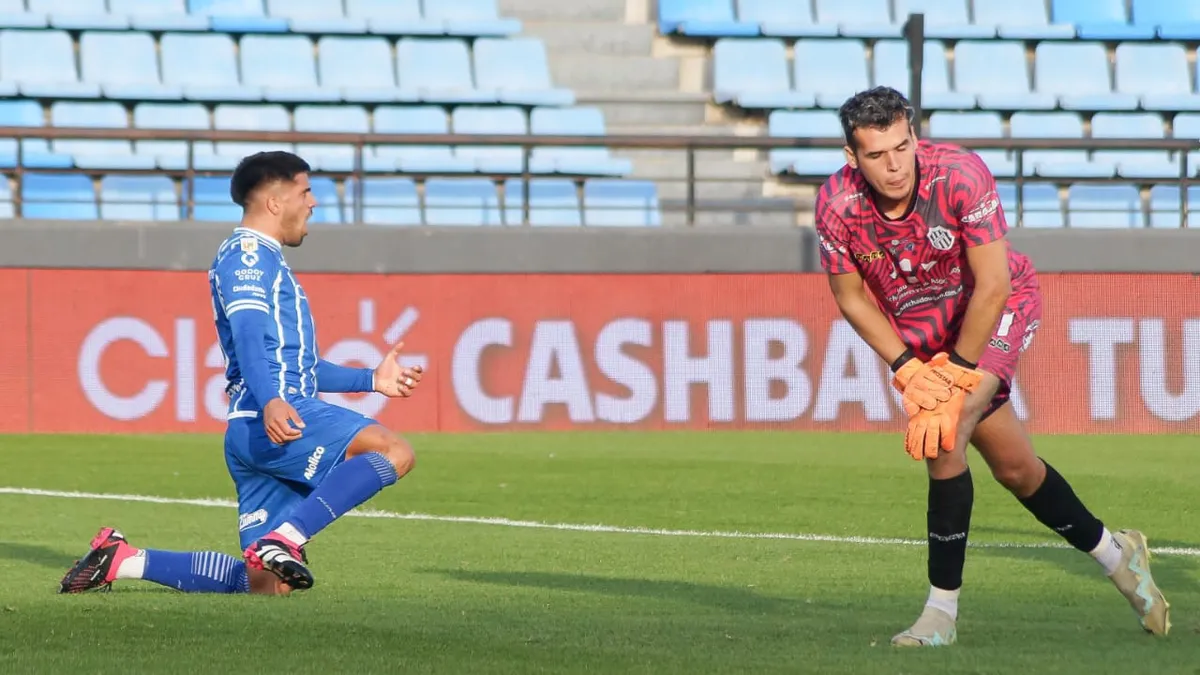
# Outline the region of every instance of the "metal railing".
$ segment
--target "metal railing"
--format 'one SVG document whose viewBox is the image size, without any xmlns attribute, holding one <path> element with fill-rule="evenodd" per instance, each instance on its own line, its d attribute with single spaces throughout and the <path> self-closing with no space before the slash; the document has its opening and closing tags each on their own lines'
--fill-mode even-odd
<svg viewBox="0 0 1200 675">
<path fill-rule="evenodd" d="M 433 177 L 486 177 L 498 182 L 508 179 L 522 179 L 522 223 L 530 223 L 530 180 L 554 177 L 574 180 L 579 187 L 594 175 L 534 173 L 530 167 L 534 147 L 603 147 L 613 150 L 666 150 L 685 153 L 684 175 L 678 178 L 646 178 L 662 184 L 678 181 L 685 184 L 683 200 L 661 199 L 662 212 L 682 212 L 686 224 L 696 224 L 698 214 L 713 210 L 751 213 L 764 207 L 753 200 L 732 200 L 717 206 L 707 203 L 700 191 L 703 185 L 724 182 L 728 178 L 700 175 L 696 154 L 707 151 L 758 151 L 763 159 L 770 150 L 842 148 L 842 138 L 789 138 L 775 137 L 642 135 L 568 136 L 564 135 L 384 134 L 136 129 L 107 129 L 56 127 L 0 127 L 0 136 L 12 139 L 162 141 L 183 141 L 187 146 L 186 165 L 181 169 L 38 168 L 26 166 L 23 143 L 17 143 L 16 166 L 9 170 L 15 179 L 14 213 L 22 216 L 22 185 L 25 174 L 164 175 L 183 179 L 182 216 L 191 219 L 196 204 L 193 177 L 228 175 L 228 170 L 197 170 L 195 143 L 228 142 L 265 144 L 333 144 L 353 147 L 353 168 L 348 171 L 313 170 L 315 175 L 354 179 L 354 222 L 363 222 L 363 177 L 405 176 L 420 182 Z M 1011 151 L 1016 164 L 1015 177 L 997 176 L 998 181 L 1016 183 L 1016 227 L 1024 223 L 1023 186 L 1029 182 L 1065 184 L 1086 183 L 1122 183 L 1142 186 L 1173 184 L 1180 186 L 1179 205 L 1180 227 L 1186 227 L 1189 210 L 1188 188 L 1200 182 L 1189 163 L 1188 152 L 1200 149 L 1200 140 L 1174 139 L 1060 139 L 954 138 L 945 140 L 973 150 L 997 149 Z M 413 172 L 364 170 L 364 157 L 368 146 L 508 146 L 522 148 L 522 170 L 513 173 Z M 1025 152 L 1050 150 L 1130 150 L 1172 152 L 1178 157 L 1179 172 L 1171 178 L 1097 178 L 1093 176 L 1047 176 L 1026 172 Z M 777 181 L 784 184 L 820 185 L 829 176 L 817 174 L 776 175 L 765 171 L 753 181 Z M 799 212 L 811 208 L 811 197 L 790 199 L 790 211 Z"/>
</svg>

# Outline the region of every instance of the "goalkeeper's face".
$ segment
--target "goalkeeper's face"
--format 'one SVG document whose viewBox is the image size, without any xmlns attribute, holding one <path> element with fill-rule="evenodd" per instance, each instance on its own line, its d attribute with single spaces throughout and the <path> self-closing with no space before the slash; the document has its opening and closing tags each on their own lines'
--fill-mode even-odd
<svg viewBox="0 0 1200 675">
<path fill-rule="evenodd" d="M 317 203 L 313 195 L 308 175 L 300 174 L 292 182 L 282 184 L 280 199 L 280 214 L 282 234 L 282 244 L 289 246 L 299 246 L 307 234 L 307 223 Z"/>
</svg>

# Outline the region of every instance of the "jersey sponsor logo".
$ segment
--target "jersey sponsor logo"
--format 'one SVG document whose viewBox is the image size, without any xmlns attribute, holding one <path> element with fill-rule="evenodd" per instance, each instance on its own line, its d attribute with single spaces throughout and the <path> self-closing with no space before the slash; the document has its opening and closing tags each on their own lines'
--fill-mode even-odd
<svg viewBox="0 0 1200 675">
<path fill-rule="evenodd" d="M 997 349 L 1008 354 L 1011 350 L 1011 345 L 1007 342 L 1000 338 L 994 337 L 988 343 L 990 347 Z"/>
<path fill-rule="evenodd" d="M 326 449 L 322 446 L 318 446 L 308 458 L 305 472 L 303 474 L 306 480 L 312 480 L 316 473 L 321 459 Z"/>
<path fill-rule="evenodd" d="M 260 282 L 264 274 L 262 270 L 250 268 L 243 268 L 235 271 L 235 275 L 240 282 Z"/>
<path fill-rule="evenodd" d="M 948 229 L 939 225 L 929 228 L 927 234 L 927 238 L 931 246 L 939 250 L 949 250 L 953 247 L 955 240 L 954 234 Z"/>
<path fill-rule="evenodd" d="M 241 262 L 247 267 L 254 267 L 260 259 L 257 254 L 253 252 L 242 253 Z"/>
<path fill-rule="evenodd" d="M 268 516 L 268 511 L 262 508 L 252 512 L 239 515 L 238 522 L 238 527 L 239 531 L 244 531 L 253 527 L 262 525 L 266 523 Z"/>
<path fill-rule="evenodd" d="M 879 250 L 875 250 L 867 253 L 854 253 L 854 258 L 860 263 L 865 264 L 884 259 L 885 255 L 883 251 Z"/>
<path fill-rule="evenodd" d="M 984 200 L 968 213 L 961 218 L 960 222 L 964 224 L 971 224 L 983 221 L 996 212 L 1000 205 L 1000 202 L 994 191 L 985 196 Z"/>
<path fill-rule="evenodd" d="M 265 288 L 258 285 L 248 284 L 239 284 L 241 285 L 236 285 L 231 289 L 235 293 L 250 293 L 265 298 L 267 294 Z"/>
</svg>

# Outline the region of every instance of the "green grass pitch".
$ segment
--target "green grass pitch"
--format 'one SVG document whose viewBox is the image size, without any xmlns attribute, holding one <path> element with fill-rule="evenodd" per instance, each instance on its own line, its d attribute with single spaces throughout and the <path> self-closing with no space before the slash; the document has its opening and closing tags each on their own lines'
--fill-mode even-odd
<svg viewBox="0 0 1200 675">
<path fill-rule="evenodd" d="M 1142 633 L 1129 607 L 1087 555 L 1065 548 L 992 479 L 977 454 L 971 457 L 977 494 L 959 623 L 959 644 L 945 649 L 896 650 L 888 640 L 918 615 L 927 589 L 924 546 L 911 543 L 924 537 L 926 483 L 923 467 L 904 456 L 899 435 L 712 433 L 584 433 L 415 436 L 416 470 L 366 507 L 422 517 L 343 518 L 309 545 L 317 586 L 287 598 L 183 594 L 143 582 L 118 582 L 110 594 L 56 595 L 57 581 L 101 525 L 116 525 L 139 547 L 218 550 L 237 555 L 236 514 L 218 436 L 0 436 L 0 515 L 0 673 L 497 673 L 1025 673 L 1200 673 L 1200 450 L 1193 437 L 1039 437 L 1038 447 L 1110 528 L 1139 527 L 1150 537 L 1155 576 L 1172 605 L 1173 631 L 1163 640 Z M 611 526 L 608 530 L 516 526 L 510 521 Z M 161 497 L 166 503 L 96 498 L 95 494 Z M 826 537 L 726 537 L 731 532 Z M 226 501 L 213 505 L 174 502 L 202 498 Z"/>
</svg>

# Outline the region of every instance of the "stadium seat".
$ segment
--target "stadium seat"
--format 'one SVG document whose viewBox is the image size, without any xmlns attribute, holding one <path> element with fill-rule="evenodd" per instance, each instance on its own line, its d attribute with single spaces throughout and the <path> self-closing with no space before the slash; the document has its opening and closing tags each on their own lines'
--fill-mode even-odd
<svg viewBox="0 0 1200 675">
<path fill-rule="evenodd" d="M 347 222 L 360 222 L 371 225 L 421 225 L 422 221 L 418 194 L 415 182 L 407 178 L 367 178 L 362 181 L 362 216 L 359 220 L 355 215 L 359 187 L 357 179 L 351 178 L 345 181 L 344 190 Z"/>
<path fill-rule="evenodd" d="M 794 46 L 793 77 L 795 90 L 805 96 L 812 96 L 819 107 L 837 109 L 854 93 L 870 88 L 868 67 L 863 42 L 851 39 L 798 39 Z"/>
<path fill-rule="evenodd" d="M 377 37 L 351 37 L 325 36 L 318 41 L 319 58 L 317 62 L 318 81 L 324 90 L 336 92 L 343 101 L 358 103 L 388 103 L 400 101 L 391 49 L 386 39 Z M 418 100 L 414 93 L 412 100 Z"/>
<path fill-rule="evenodd" d="M 25 0 L 0 0 L 0 25 L 9 28 L 45 29 L 49 27 L 48 17 L 44 14 L 33 13 L 26 11 Z"/>
<path fill-rule="evenodd" d="M 334 89 L 326 89 L 319 86 L 312 41 L 306 37 L 295 35 L 247 35 L 241 39 L 239 47 L 241 80 L 243 85 L 262 91 L 265 100 L 273 102 L 335 102 L 340 100 L 340 93 Z"/>
<path fill-rule="evenodd" d="M 1138 106 L 1138 97 L 1128 93 L 1114 93 L 1110 79 L 1108 55 L 1104 44 L 1097 42 L 1043 42 L 1037 45 L 1034 77 L 1037 93 L 1058 97 L 1060 106 L 1067 110 L 1135 110 Z"/>
<path fill-rule="evenodd" d="M 531 168 L 538 173 L 552 173 L 621 176 L 630 174 L 634 168 L 628 159 L 612 157 L 606 147 L 567 147 L 539 146 L 532 149 Z M 569 108 L 535 108 L 530 115 L 530 132 L 536 135 L 588 135 L 603 136 L 605 132 L 605 123 L 602 111 L 594 107 L 573 107 Z"/>
<path fill-rule="evenodd" d="M 33 219 L 93 220 L 99 217 L 92 180 L 88 176 L 77 174 L 25 174 L 21 179 L 22 217 Z"/>
<path fill-rule="evenodd" d="M 411 36 L 442 35 L 444 27 L 440 22 L 426 21 L 422 15 L 420 0 L 345 0 L 346 16 L 353 19 L 365 19 L 368 25 L 368 32 L 379 35 L 406 35 Z"/>
<path fill-rule="evenodd" d="M 1075 228 L 1119 228 L 1144 227 L 1140 197 L 1134 185 L 1107 185 L 1075 184 L 1068 188 L 1068 226 Z"/>
<path fill-rule="evenodd" d="M 803 108 L 814 106 L 816 102 L 813 94 L 803 94 L 793 91 L 785 48 L 781 39 L 745 39 L 721 38 L 715 42 L 713 50 L 713 91 L 714 101 L 719 104 L 733 104 L 748 109 Z"/>
<path fill-rule="evenodd" d="M 497 103 L 497 94 L 495 90 L 487 91 L 476 87 L 476 81 L 472 74 L 471 59 L 466 43 L 461 40 L 406 37 L 399 40 L 396 46 L 396 60 L 400 100 L 445 104 Z"/>
<path fill-rule="evenodd" d="M 99 85 L 80 81 L 76 65 L 74 46 L 69 33 L 59 30 L 49 30 L 41 31 L 0 29 L 0 90 L 0 94 L 11 96 L 19 92 L 22 96 L 35 99 L 96 98 L 100 93 Z M 36 58 L 29 57 L 36 53 Z"/>
<path fill-rule="evenodd" d="M 330 133 L 353 133 L 366 134 L 370 132 L 370 125 L 366 109 L 355 106 L 298 105 L 293 113 L 293 127 L 296 132 Z M 357 152 L 355 146 L 347 144 L 313 143 L 296 143 L 296 152 L 318 170 L 347 172 L 354 169 Z M 364 146 L 363 159 L 369 154 Z"/>
<path fill-rule="evenodd" d="M 207 130 L 211 129 L 208 110 L 200 103 L 142 103 L 135 106 L 133 113 L 133 126 L 140 129 Z M 188 160 L 189 142 L 184 140 L 136 140 L 134 144 L 134 151 L 137 155 L 154 158 L 159 169 L 169 170 L 186 170 Z M 193 141 L 192 152 L 197 156 L 211 157 L 216 153 L 211 141 Z M 197 166 L 204 166 L 202 160 Z"/>
<path fill-rule="evenodd" d="M 128 16 L 131 29 L 145 31 L 208 31 L 210 26 L 207 17 L 188 14 L 185 0 L 108 0 L 110 15 Z"/>
<path fill-rule="evenodd" d="M 506 107 L 461 106 L 454 110 L 451 117 L 451 126 L 455 134 L 514 135 L 528 134 L 528 123 L 524 112 L 520 108 Z M 484 173 L 520 173 L 525 165 L 524 150 L 519 146 L 508 146 L 460 145 L 455 148 L 455 157 L 473 162 L 478 171 Z"/>
<path fill-rule="evenodd" d="M 579 226 L 583 224 L 578 191 L 573 181 L 562 179 L 532 180 L 529 185 L 529 224 L 533 226 Z M 523 189 L 524 181 L 517 179 L 509 179 L 504 184 L 505 224 L 512 226 L 519 226 L 523 224 L 524 196 Z"/>
<path fill-rule="evenodd" d="M 28 9 L 31 14 L 46 15 L 49 28 L 65 30 L 123 30 L 129 28 L 128 17 L 115 14 L 110 14 L 105 0 L 28 0 Z"/>
<path fill-rule="evenodd" d="M 15 208 L 13 200 L 13 193 L 9 181 L 9 177 L 5 175 L 0 175 L 0 219 L 10 219 L 15 217 Z"/>
<path fill-rule="evenodd" d="M 449 173 L 453 172 L 470 173 L 475 171 L 476 166 L 473 160 L 455 156 L 450 146 L 440 145 L 385 145 L 372 146 L 373 159 L 367 170 L 391 171 L 397 169 L 410 173 Z M 410 135 L 425 134 L 449 134 L 449 120 L 443 108 L 431 106 L 416 106 L 406 107 L 380 106 L 374 112 L 373 131 L 378 134 Z"/>
<path fill-rule="evenodd" d="M 968 9 L 968 0 L 895 0 L 896 21 L 902 25 L 907 20 L 910 14 L 920 13 L 924 15 L 925 35 L 931 38 L 965 38 L 988 39 L 996 36 L 995 25 L 984 23 L 972 23 L 969 18 Z"/>
<path fill-rule="evenodd" d="M 496 186 L 491 180 L 480 178 L 430 178 L 425 185 L 425 224 L 432 225 L 496 226 L 504 225 Z"/>
<path fill-rule="evenodd" d="M 1200 37 L 1200 3 L 1176 0 L 1131 0 L 1131 17 L 1132 23 L 1139 26 L 1155 28 L 1159 38 L 1166 40 L 1195 40 Z"/>
<path fill-rule="evenodd" d="M 975 108 L 975 97 L 971 94 L 952 91 L 949 82 L 949 70 L 944 43 L 936 40 L 929 40 L 924 45 L 922 75 L 922 107 L 927 110 L 961 110 Z M 910 72 L 908 66 L 908 43 L 901 40 L 881 40 L 876 42 L 873 50 L 874 82 L 875 86 L 889 86 L 908 96 L 910 92 Z"/>
<path fill-rule="evenodd" d="M 1008 40 L 1037 40 L 1070 39 L 1075 37 L 1075 26 L 1071 24 L 1050 24 L 1045 0 L 973 0 L 974 22 L 981 25 L 996 26 L 997 37 Z"/>
<path fill-rule="evenodd" d="M 480 38 L 474 42 L 474 72 L 478 87 L 485 91 L 496 91 L 499 103 L 511 105 L 572 105 L 576 101 L 573 93 L 570 89 L 557 88 L 552 84 L 545 45 L 541 40 L 530 38 Z"/>
<path fill-rule="evenodd" d="M 998 139 L 1003 137 L 1003 123 L 998 112 L 990 111 L 956 112 L 946 111 L 938 111 L 931 114 L 929 124 L 930 137 L 937 140 L 949 140 L 967 138 L 994 138 Z M 1009 152 L 1001 149 L 973 149 L 984 161 L 993 175 L 999 178 L 1015 177 L 1016 173 L 1015 163 Z"/>
<path fill-rule="evenodd" d="M 21 155 L 21 164 L 29 168 L 44 169 L 59 169 L 70 168 L 74 166 L 73 158 L 68 154 L 52 153 L 47 139 L 31 138 L 20 141 Z M 0 126 L 23 127 L 45 127 L 45 116 L 42 106 L 35 101 L 27 100 L 0 101 Z M 5 138 L 0 140 L 0 167 L 9 168 L 17 166 L 18 142 L 14 139 Z"/>
<path fill-rule="evenodd" d="M 810 1 L 798 2 L 794 0 L 736 0 L 737 19 L 744 24 L 752 24 L 757 25 L 761 34 L 770 37 L 836 37 L 838 33 L 837 24 L 816 24 Z"/>
<path fill-rule="evenodd" d="M 1058 188 L 1054 184 L 1044 183 L 1026 183 L 1021 191 L 1022 207 L 1020 218 L 1021 226 L 1029 228 L 1060 228 L 1065 226 L 1065 220 Z M 1009 218 L 1010 223 L 1017 222 L 1018 215 L 1014 205 Z"/>
<path fill-rule="evenodd" d="M 842 36 L 860 38 L 897 38 L 901 36 L 902 30 L 901 24 L 893 22 L 889 0 L 815 0 L 815 15 L 819 23 L 837 25 Z"/>
<path fill-rule="evenodd" d="M 1185 139 L 1193 141 L 1200 140 L 1200 113 L 1182 113 L 1175 116 L 1172 122 L 1173 130 L 1171 136 L 1176 139 Z M 1200 175 L 1200 150 L 1193 150 L 1188 152 L 1188 172 L 1190 176 Z"/>
<path fill-rule="evenodd" d="M 180 100 L 183 96 L 182 86 L 163 86 L 159 72 L 157 51 L 153 36 L 145 32 L 109 32 L 89 31 L 82 34 L 79 42 L 81 75 L 84 82 L 98 85 L 103 96 L 110 99 L 139 101 L 154 100 Z"/>
<path fill-rule="evenodd" d="M 1115 176 L 1115 165 L 1111 163 L 1089 162 L 1086 150 L 1026 150 L 1023 155 L 1023 175 L 1058 178 L 1063 177 L 1087 177 L 1102 178 Z M 1010 119 L 1010 134 L 1013 138 L 1046 139 L 1083 138 L 1083 122 L 1079 115 L 1071 112 L 1022 112 L 1013 113 Z"/>
<path fill-rule="evenodd" d="M 310 181 L 313 196 L 317 203 L 310 222 L 321 224 L 340 224 L 346 222 L 342 212 L 336 184 L 333 179 L 327 177 L 311 176 Z"/>
<path fill-rule="evenodd" d="M 246 33 L 281 33 L 288 31 L 288 23 L 286 19 L 267 17 L 265 13 L 265 6 L 262 0 L 188 0 L 188 9 L 191 14 L 208 17 L 212 30 L 222 32 L 241 34 Z"/>
<path fill-rule="evenodd" d="M 772 173 L 811 176 L 827 176 L 841 169 L 845 164 L 845 152 L 838 148 L 797 148 L 793 149 L 773 149 L 768 152 L 768 162 Z M 768 134 L 773 137 L 794 138 L 840 138 L 843 133 L 837 113 L 833 111 L 773 111 L 768 118 Z"/>
<path fill-rule="evenodd" d="M 210 33 L 206 34 L 168 33 L 160 38 L 160 52 L 163 84 L 182 87 L 184 99 L 196 101 L 262 101 L 261 88 L 243 86 L 238 75 L 239 70 L 233 39 L 227 34 Z M 196 54 L 203 54 L 205 58 L 197 58 Z"/>
<path fill-rule="evenodd" d="M 108 220 L 155 221 L 175 221 L 180 219 L 181 215 L 180 203 L 175 191 L 175 183 L 167 176 L 133 176 L 109 175 L 102 178 L 99 185 L 100 203 L 100 218 Z"/>
<path fill-rule="evenodd" d="M 1149 226 L 1155 228 L 1178 229 L 1181 225 L 1181 192 L 1178 185 L 1154 185 L 1149 191 Z M 1188 203 L 1187 207 L 1188 213 L 1187 224 L 1189 228 L 1200 227 L 1200 187 L 1190 186 L 1187 192 Z"/>
<path fill-rule="evenodd" d="M 584 186 L 583 207 L 584 222 L 585 226 L 628 227 L 656 227 L 661 225 L 661 215 L 657 187 L 653 182 L 628 180 L 594 179 L 586 182 Z"/>
<path fill-rule="evenodd" d="M 1191 69 L 1183 46 L 1179 44 L 1143 44 L 1127 42 L 1117 45 L 1115 52 L 1115 86 L 1117 91 L 1138 96 L 1144 110 L 1200 110 L 1200 97 L 1193 92 Z"/>
<path fill-rule="evenodd" d="M 993 41 L 963 40 L 956 44 L 954 63 L 954 79 L 957 91 L 975 95 L 980 108 L 995 110 L 1053 110 L 1057 103 L 1055 95 L 1031 92 L 1027 68 L 1025 47 L 1022 43 L 1010 41 Z"/>
<path fill-rule="evenodd" d="M 1169 178 L 1179 176 L 1180 168 L 1172 152 L 1161 150 L 1114 149 L 1093 151 L 1093 161 L 1116 164 L 1118 176 L 1131 179 L 1142 178 Z M 1130 138 L 1161 139 L 1166 136 L 1162 118 L 1158 113 L 1123 113 L 1101 112 L 1092 117 L 1091 138 Z"/>
<path fill-rule="evenodd" d="M 1106 40 L 1111 41 L 1126 40 L 1153 39 L 1157 34 L 1153 27 L 1130 24 L 1126 8 L 1126 0 L 1051 0 L 1051 15 L 1055 23 L 1069 23 L 1077 25 L 1077 37 L 1086 40 Z"/>
<path fill-rule="evenodd" d="M 512 18 L 502 18 L 499 14 L 496 0 L 423 0 L 423 16 L 426 21 L 438 22 L 444 25 L 444 33 L 451 36 L 506 36 L 518 33 L 522 30 L 522 22 Z M 293 0 L 281 0 L 289 3 Z"/>
<path fill-rule="evenodd" d="M 267 15 L 273 18 L 287 20 L 290 31 L 297 33 L 325 33 L 365 34 L 368 26 L 366 18 L 350 18 L 343 14 L 341 3 L 324 0 L 266 0 Z"/>
<path fill-rule="evenodd" d="M 229 174 L 221 176 L 197 176 L 189 183 L 186 179 L 181 182 L 181 197 L 182 211 L 186 217 L 189 194 L 193 204 L 192 219 L 198 221 L 225 222 L 239 222 L 242 217 L 242 208 L 231 202 Z"/>
<path fill-rule="evenodd" d="M 92 139 L 67 139 L 53 139 L 51 146 L 53 152 L 71 155 L 77 167 L 87 169 L 154 169 L 157 165 L 152 157 L 133 155 L 132 141 L 113 139 L 104 140 Z M 126 129 L 128 125 L 128 116 L 123 106 L 115 102 L 93 102 L 59 101 L 52 105 L 50 111 L 52 125 L 58 127 Z"/>
<path fill-rule="evenodd" d="M 756 23 L 740 22 L 735 15 L 734 0 L 658 0 L 658 22 L 659 30 L 663 35 L 678 34 L 696 37 L 748 37 L 757 36 L 761 31 Z"/>
<path fill-rule="evenodd" d="M 273 131 L 291 131 L 291 123 L 287 110 L 281 105 L 220 104 L 213 110 L 213 129 L 218 130 Z M 230 171 L 242 157 L 261 151 L 280 150 L 295 151 L 291 144 L 267 141 L 219 141 L 214 144 L 217 156 L 214 160 L 226 162 Z"/>
</svg>

